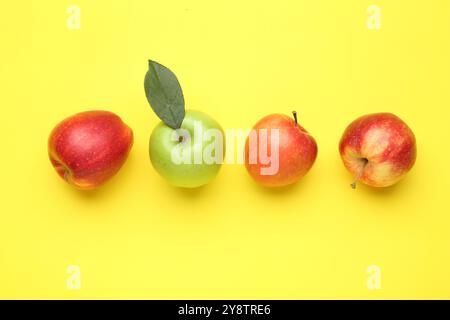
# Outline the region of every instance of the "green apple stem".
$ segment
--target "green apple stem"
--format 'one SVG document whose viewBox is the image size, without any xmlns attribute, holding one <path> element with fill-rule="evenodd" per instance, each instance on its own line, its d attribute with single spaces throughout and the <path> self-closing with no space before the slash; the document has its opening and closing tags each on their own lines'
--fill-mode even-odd
<svg viewBox="0 0 450 320">
<path fill-rule="evenodd" d="M 295 123 L 298 124 L 297 116 L 297 112 L 296 111 L 292 111 L 292 112 L 294 119 Z"/>
<path fill-rule="evenodd" d="M 355 177 L 354 181 L 353 181 L 350 185 L 352 189 L 356 189 L 357 183 L 360 179 L 361 178 L 368 163 L 368 160 L 365 158 L 364 158 L 360 160 L 364 162 L 361 167 L 361 168 L 358 173 Z"/>
</svg>

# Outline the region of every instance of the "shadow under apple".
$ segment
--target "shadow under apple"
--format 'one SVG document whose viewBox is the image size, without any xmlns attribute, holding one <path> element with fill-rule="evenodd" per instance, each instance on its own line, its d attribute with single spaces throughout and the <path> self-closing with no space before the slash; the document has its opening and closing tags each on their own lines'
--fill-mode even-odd
<svg viewBox="0 0 450 320">
<path fill-rule="evenodd" d="M 310 172 L 307 174 L 298 181 L 292 184 L 280 187 L 268 187 L 261 185 L 256 182 L 250 177 L 248 177 L 247 182 L 250 188 L 259 193 L 265 196 L 274 197 L 288 197 L 295 193 L 300 193 L 304 190 L 311 188 L 311 182 L 317 178 L 313 172 Z"/>
<path fill-rule="evenodd" d="M 134 166 L 135 156 L 131 152 L 127 160 L 118 172 L 111 179 L 107 181 L 102 185 L 95 189 L 91 190 L 84 190 L 78 189 L 66 183 L 64 183 L 66 189 L 70 196 L 75 197 L 85 202 L 98 201 L 101 197 L 103 201 L 107 201 L 107 199 L 119 197 L 126 187 L 128 183 L 123 179 L 129 179 L 131 176 L 130 172 Z"/>
</svg>

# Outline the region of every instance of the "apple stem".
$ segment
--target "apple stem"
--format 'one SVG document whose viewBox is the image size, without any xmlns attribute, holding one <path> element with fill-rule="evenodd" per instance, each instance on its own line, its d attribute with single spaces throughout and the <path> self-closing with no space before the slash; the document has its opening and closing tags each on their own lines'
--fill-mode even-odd
<svg viewBox="0 0 450 320">
<path fill-rule="evenodd" d="M 298 124 L 297 116 L 297 112 L 296 111 L 292 111 L 293 116 L 294 118 L 295 124 Z"/>
<path fill-rule="evenodd" d="M 350 185 L 352 189 L 356 189 L 357 185 L 357 183 L 360 179 L 361 178 L 368 163 L 368 160 L 365 158 L 361 160 L 365 161 L 364 162 L 364 164 L 358 174 L 356 175 L 354 180 Z"/>
</svg>

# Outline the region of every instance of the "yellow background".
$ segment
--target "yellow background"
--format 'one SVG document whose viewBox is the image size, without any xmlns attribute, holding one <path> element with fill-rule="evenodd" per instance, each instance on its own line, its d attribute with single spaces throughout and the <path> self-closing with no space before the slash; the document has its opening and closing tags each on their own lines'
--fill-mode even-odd
<svg viewBox="0 0 450 320">
<path fill-rule="evenodd" d="M 417 1 L 310 1 L 208 1 L 109 1 L 105 0 L 43 1 L 3 1 L 0 16 L 1 155 L 0 298 L 380 298 L 450 298 L 450 207 L 449 203 L 450 123 L 450 0 Z M 173 69 L 183 86 L 187 108 L 201 109 L 216 118 L 224 128 L 249 128 L 265 114 L 299 112 L 299 122 L 313 134 L 319 145 L 319 156 L 311 172 L 298 185 L 282 190 L 267 190 L 255 185 L 241 165 L 224 165 L 216 180 L 200 190 L 182 190 L 169 186 L 152 168 L 148 156 L 148 138 L 157 121 L 144 96 L 143 81 L 149 57 Z M 108 109 L 120 115 L 135 131 L 135 143 L 126 165 L 114 179 L 97 191 L 85 193 L 72 189 L 57 176 L 47 157 L 47 137 L 54 125 L 70 114 L 89 109 Z M 352 179 L 343 167 L 336 147 L 346 125 L 360 114 L 389 110 L 404 119 L 417 135 L 418 161 L 408 176 L 397 186 L 379 191 L 362 186 L 355 191 L 348 186 Z M 382 10 L 381 30 L 367 29 L 367 7 L 376 3 Z M 69 264 L 81 267 L 81 290 L 69 290 L 66 285 Z M 67 6 L 77 4 L 81 9 L 81 29 L 67 29 Z M 367 267 L 374 264 L 381 268 L 381 290 L 369 290 Z"/>
</svg>

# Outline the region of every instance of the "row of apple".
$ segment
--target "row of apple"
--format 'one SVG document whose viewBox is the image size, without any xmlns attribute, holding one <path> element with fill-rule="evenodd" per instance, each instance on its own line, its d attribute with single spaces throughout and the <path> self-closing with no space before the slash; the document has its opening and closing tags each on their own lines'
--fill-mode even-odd
<svg viewBox="0 0 450 320">
<path fill-rule="evenodd" d="M 146 74 L 144 84 L 147 100 L 158 117 L 162 120 L 153 131 L 150 138 L 149 149 L 150 160 L 156 171 L 173 185 L 188 188 L 194 188 L 207 184 L 216 176 L 221 166 L 225 148 L 222 137 L 223 131 L 218 122 L 202 112 L 190 110 L 186 111 L 181 87 L 174 73 L 157 62 L 149 61 L 149 68 Z M 133 131 L 116 114 L 106 111 L 88 111 L 73 115 L 59 123 L 51 132 L 48 142 L 48 151 L 51 162 L 59 175 L 70 184 L 82 190 L 91 190 L 103 184 L 118 172 L 126 160 L 133 144 Z M 376 113 L 362 116 L 352 122 L 346 129 L 339 143 L 339 151 L 345 167 L 352 173 L 355 181 L 351 184 L 354 189 L 358 181 L 374 187 L 387 187 L 399 181 L 414 165 L 416 157 L 416 141 L 412 130 L 398 117 L 390 113 Z M 268 115 L 257 122 L 248 137 L 245 146 L 245 165 L 250 175 L 260 184 L 269 187 L 280 187 L 297 182 L 312 168 L 317 156 L 317 142 L 297 121 L 297 114 L 293 111 L 293 118 L 280 114 Z M 209 150 L 214 160 L 198 163 L 174 161 L 175 150 L 189 160 L 197 152 L 203 153 L 206 147 L 203 139 L 191 139 L 189 135 L 197 133 L 197 125 L 203 133 L 209 130 L 220 134 L 214 138 L 222 143 L 217 143 Z"/>
</svg>

